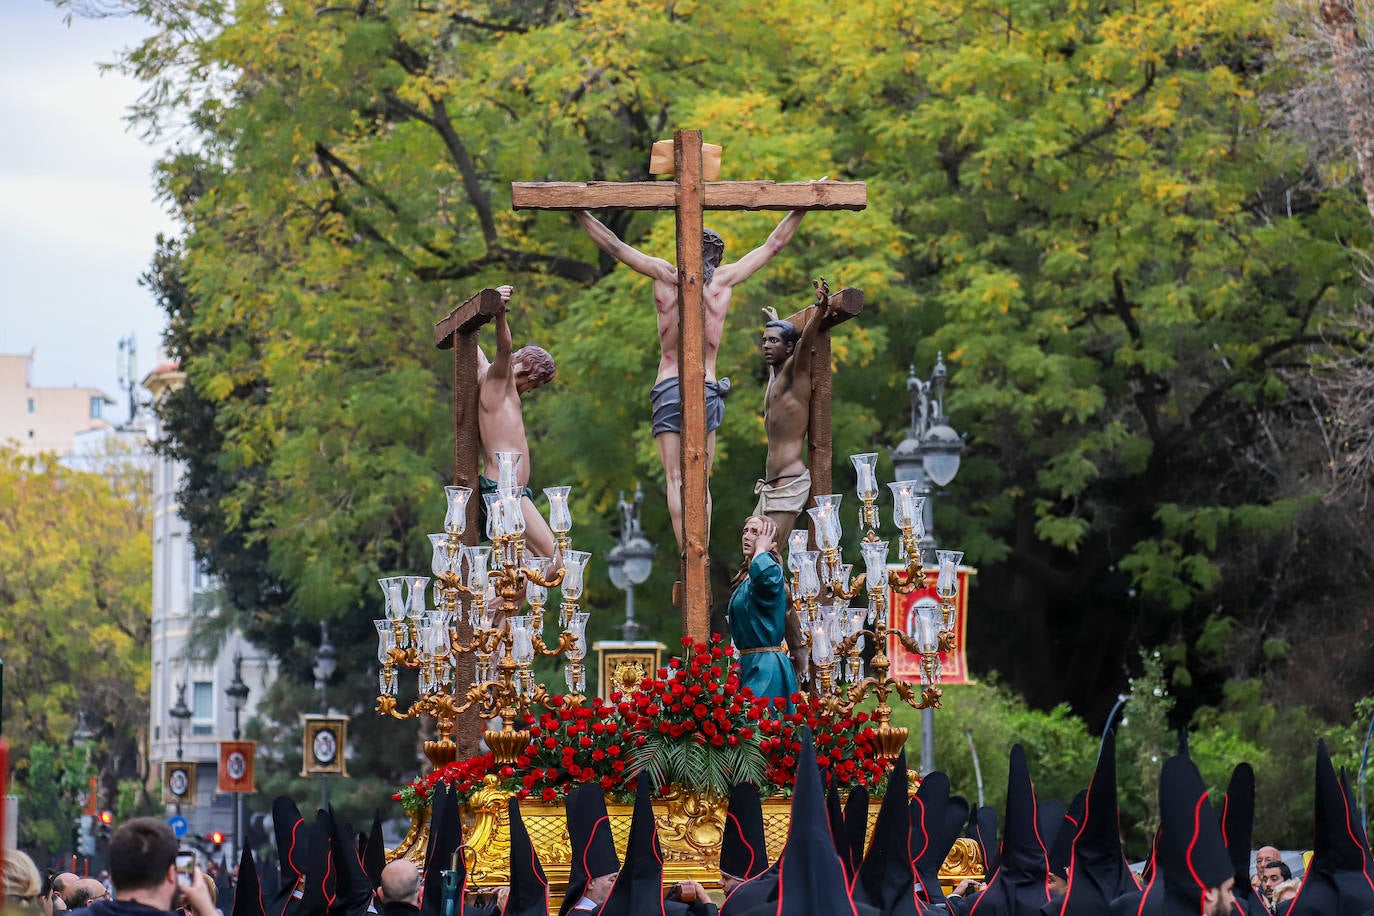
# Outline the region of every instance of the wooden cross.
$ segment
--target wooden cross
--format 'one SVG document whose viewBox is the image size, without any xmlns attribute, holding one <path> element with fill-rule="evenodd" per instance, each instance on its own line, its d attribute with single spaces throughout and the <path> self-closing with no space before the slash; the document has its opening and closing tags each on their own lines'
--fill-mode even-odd
<svg viewBox="0 0 1374 916">
<path fill-rule="evenodd" d="M 513 209 L 570 210 L 610 208 L 675 211 L 679 313 L 679 371 L 682 406 L 682 580 L 685 589 L 682 604 L 684 634 L 702 642 L 709 640 L 710 592 L 708 546 L 706 439 L 702 239 L 703 210 L 863 210 L 866 206 L 866 185 L 858 182 L 704 182 L 702 176 L 702 143 L 700 130 L 679 130 L 674 133 L 674 177 L 672 181 L 566 183 L 562 182 L 512 183 Z"/>
<path fill-rule="evenodd" d="M 467 520 L 462 542 L 468 546 L 475 546 L 480 536 L 478 514 L 481 498 L 478 480 L 478 457 L 481 452 L 478 420 L 479 400 L 478 377 L 478 332 L 500 312 L 503 307 L 499 293 L 494 289 L 486 288 L 472 296 L 434 326 L 435 342 L 439 349 L 453 349 L 454 446 L 453 485 L 471 488 L 474 497 L 467 502 Z M 457 759 L 467 759 L 480 753 L 480 740 L 486 725 L 474 710 L 460 716 L 456 727 Z M 471 683 L 476 677 L 476 660 L 470 652 L 458 656 L 456 680 L 459 684 Z M 463 614 L 454 622 L 462 639 L 469 640 L 472 632 Z"/>
</svg>

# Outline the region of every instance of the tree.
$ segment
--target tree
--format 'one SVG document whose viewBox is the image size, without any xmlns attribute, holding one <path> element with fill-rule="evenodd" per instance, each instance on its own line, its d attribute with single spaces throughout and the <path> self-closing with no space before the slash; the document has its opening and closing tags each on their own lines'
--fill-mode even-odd
<svg viewBox="0 0 1374 916">
<path fill-rule="evenodd" d="M 334 618 L 363 665 L 377 574 L 424 568 L 449 457 L 447 368 L 426 339 L 428 324 L 480 286 L 515 283 L 515 334 L 543 340 L 561 364 L 560 378 L 526 406 L 538 481 L 576 483 L 579 543 L 604 550 L 615 493 L 636 478 L 660 481 L 640 393 L 652 382 L 654 342 L 646 281 L 604 260 L 567 218 L 505 211 L 509 180 L 644 177 L 648 145 L 678 125 L 701 125 L 726 148 L 727 177 L 864 179 L 873 205 L 862 214 L 809 216 L 797 240 L 737 297 L 719 362 L 738 369 L 716 464 L 714 568 L 735 566 L 733 535 L 763 461 L 760 360 L 750 353 L 760 305 L 806 301 L 811 276 L 862 288 L 871 307 L 836 333 L 835 453 L 866 450 L 901 438 L 905 366 L 948 354 L 954 425 L 971 436 L 963 473 L 940 504 L 936 532 L 980 567 L 971 634 L 974 665 L 997 668 L 1038 707 L 1061 702 L 1099 719 L 1137 662 L 1124 646 L 1160 646 L 1183 718 L 1220 695 L 1226 677 L 1283 670 L 1306 608 L 1348 606 L 1340 625 L 1370 619 L 1361 564 L 1308 565 L 1307 553 L 1349 544 L 1343 520 L 1324 511 L 1323 399 L 1310 378 L 1352 347 L 1339 322 L 1366 296 L 1347 247 L 1368 240 L 1363 201 L 1352 186 L 1312 190 L 1303 146 L 1262 121 L 1263 105 L 1289 76 L 1272 62 L 1276 20 L 1242 0 L 1176 6 L 1012 0 L 994 10 L 963 0 L 918 5 L 872 0 L 841 9 L 801 0 L 762 10 L 736 3 L 667 7 L 628 0 L 575 4 L 171 4 L 130 0 L 156 31 L 122 63 L 150 86 L 138 116 L 149 130 L 185 121 L 195 132 L 162 169 L 161 188 L 187 226 L 174 251 L 173 348 L 191 382 L 166 419 L 190 472 L 196 542 L 233 597 L 295 670 L 314 619 Z M 602 217 L 640 248 L 670 254 L 670 219 L 615 211 Z M 768 214 L 712 214 L 732 250 L 758 245 L 772 223 Z M 666 598 L 674 564 L 662 561 L 646 588 L 646 620 L 666 636 L 677 628 Z M 615 624 L 614 593 L 595 569 L 589 596 L 601 634 Z M 665 544 L 666 514 L 650 499 L 644 524 Z M 1353 692 L 1374 675 L 1352 655 Z"/>
<path fill-rule="evenodd" d="M 25 805 L 25 817 L 35 817 L 30 837 L 36 848 L 55 850 L 66 838 L 62 805 L 75 804 L 73 786 L 86 791 L 84 770 L 58 749 L 68 746 L 81 713 L 92 735 L 88 756 L 112 802 L 117 778 L 147 776 L 139 770 L 146 730 L 150 672 L 151 532 L 149 511 L 150 479 L 145 469 L 131 455 L 106 462 L 107 474 L 69 470 L 51 456 L 21 456 L 12 446 L 0 446 L 0 527 L 17 534 L 0 542 L 0 644 L 5 645 L 6 677 L 4 720 L 15 768 L 15 786 Z"/>
</svg>

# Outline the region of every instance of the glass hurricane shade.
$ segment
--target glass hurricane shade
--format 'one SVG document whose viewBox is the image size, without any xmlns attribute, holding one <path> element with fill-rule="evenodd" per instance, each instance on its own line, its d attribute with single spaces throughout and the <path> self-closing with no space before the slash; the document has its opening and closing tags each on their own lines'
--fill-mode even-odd
<svg viewBox="0 0 1374 916">
<path fill-rule="evenodd" d="M 549 501 L 550 506 L 548 519 L 550 528 L 555 534 L 564 535 L 572 528 L 572 520 L 569 507 L 569 496 L 571 487 L 566 486 L 544 488 L 544 492 Z"/>
<path fill-rule="evenodd" d="M 445 491 L 447 506 L 444 525 L 446 532 L 460 536 L 465 533 L 467 514 L 467 505 L 473 491 L 469 488 L 456 486 L 446 486 Z"/>
<path fill-rule="evenodd" d="M 584 586 L 583 576 L 586 566 L 591 557 L 591 553 L 584 551 L 569 551 L 564 561 L 565 573 L 561 588 L 564 600 L 576 600 L 581 597 Z"/>
<path fill-rule="evenodd" d="M 497 476 L 498 490 L 509 491 L 516 489 L 518 485 L 518 467 L 522 457 L 521 452 L 507 451 L 500 451 L 496 453 L 497 465 Z"/>
<path fill-rule="evenodd" d="M 957 593 L 958 583 L 957 579 L 958 567 L 963 557 L 963 552 L 948 550 L 937 550 L 938 574 L 936 588 L 937 595 L 943 599 L 950 599 L 955 597 Z"/>
<path fill-rule="evenodd" d="M 801 562 L 800 555 L 807 550 L 809 539 L 809 532 L 804 529 L 794 529 L 790 534 L 788 540 L 788 572 L 797 573 Z"/>
<path fill-rule="evenodd" d="M 857 474 L 856 494 L 860 500 L 869 501 L 876 499 L 879 492 L 877 483 L 876 472 L 877 453 L 863 453 L 849 456 Z"/>
</svg>

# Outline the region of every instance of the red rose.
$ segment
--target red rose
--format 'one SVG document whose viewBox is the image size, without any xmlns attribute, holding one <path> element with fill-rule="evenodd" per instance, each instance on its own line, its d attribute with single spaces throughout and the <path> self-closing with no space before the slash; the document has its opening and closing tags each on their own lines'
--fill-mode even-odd
<svg viewBox="0 0 1374 916">
<path fill-rule="evenodd" d="M 542 789 L 541 796 L 545 802 L 553 802 L 556 798 L 556 791 L 551 787 Z"/>
</svg>

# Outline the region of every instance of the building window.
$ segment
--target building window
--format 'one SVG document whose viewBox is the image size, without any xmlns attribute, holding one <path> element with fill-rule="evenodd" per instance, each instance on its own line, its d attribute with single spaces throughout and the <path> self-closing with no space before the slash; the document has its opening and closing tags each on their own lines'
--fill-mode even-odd
<svg viewBox="0 0 1374 916">
<path fill-rule="evenodd" d="M 101 418 L 102 398 L 98 396 L 92 396 L 90 399 L 90 418 L 97 419 Z"/>
<path fill-rule="evenodd" d="M 29 397 L 27 400 L 27 412 L 33 414 L 36 410 L 36 403 L 35 398 Z"/>
<path fill-rule="evenodd" d="M 210 735 L 214 733 L 214 697 L 213 682 L 196 681 L 192 686 L 192 735 Z"/>
</svg>

